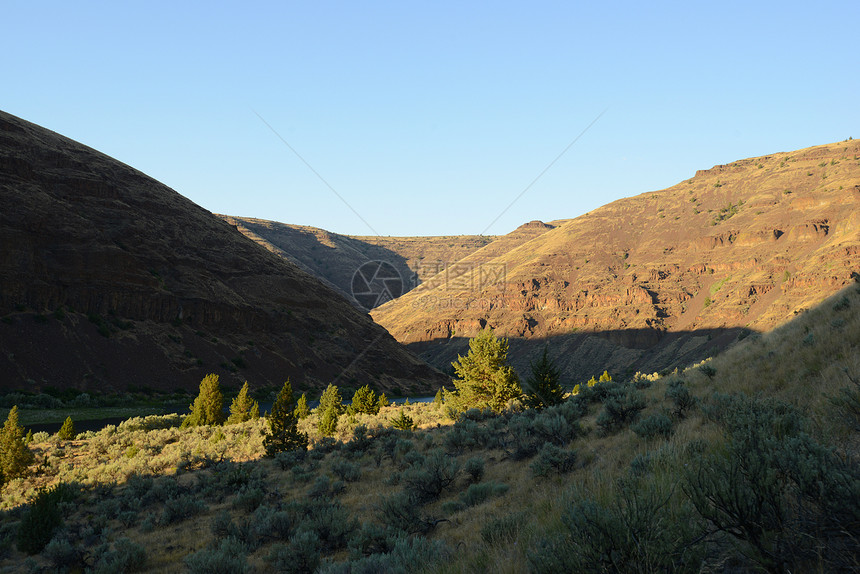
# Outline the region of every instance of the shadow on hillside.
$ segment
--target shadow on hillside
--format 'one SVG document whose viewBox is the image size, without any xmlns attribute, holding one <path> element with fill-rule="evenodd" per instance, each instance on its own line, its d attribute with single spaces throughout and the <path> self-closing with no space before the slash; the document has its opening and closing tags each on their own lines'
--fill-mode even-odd
<svg viewBox="0 0 860 574">
<path fill-rule="evenodd" d="M 368 302 L 374 302 L 374 298 L 354 297 L 357 288 L 361 290 L 361 278 L 356 275 L 364 265 L 373 262 L 388 263 L 396 272 L 396 277 L 390 275 L 379 279 L 389 279 L 386 283 L 379 282 L 371 286 L 371 291 L 390 289 L 394 299 L 420 284 L 417 271 L 409 267 L 406 258 L 390 249 L 353 237 L 327 232 L 321 237 L 322 230 L 303 229 L 275 222 L 242 220 L 243 226 L 279 250 L 278 254 L 294 262 L 305 271 L 319 278 L 337 290 L 353 304 L 364 309 L 368 307 Z M 366 268 L 364 276 L 372 276 L 376 268 Z M 371 307 L 377 306 L 389 299 L 384 296 Z"/>
<path fill-rule="evenodd" d="M 528 375 L 530 362 L 536 360 L 545 347 L 569 384 L 586 380 L 607 370 L 615 377 L 630 377 L 636 372 L 651 373 L 683 368 L 713 356 L 755 332 L 747 328 L 735 327 L 668 332 L 651 329 L 624 329 L 593 332 L 581 332 L 538 338 L 523 338 L 509 337 L 509 362 L 523 379 Z M 407 347 L 436 368 L 449 375 L 453 375 L 452 362 L 469 351 L 469 337 L 453 337 L 424 342 L 408 343 Z"/>
</svg>

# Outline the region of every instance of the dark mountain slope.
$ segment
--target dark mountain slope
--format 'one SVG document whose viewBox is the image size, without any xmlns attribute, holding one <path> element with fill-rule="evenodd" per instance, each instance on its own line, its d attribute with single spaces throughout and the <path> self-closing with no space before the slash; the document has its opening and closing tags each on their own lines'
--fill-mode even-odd
<svg viewBox="0 0 860 574">
<path fill-rule="evenodd" d="M 255 244 L 219 218 L 151 178 L 107 156 L 43 128 L 0 111 L 0 350 L 0 388 L 53 386 L 102 389 L 195 387 L 205 372 L 220 372 L 228 382 L 279 385 L 289 377 L 300 387 L 317 387 L 336 380 L 339 385 L 374 384 L 379 387 L 428 388 L 439 382 L 439 375 L 405 350 L 367 316 L 355 310 L 342 297 L 290 263 Z"/>
</svg>

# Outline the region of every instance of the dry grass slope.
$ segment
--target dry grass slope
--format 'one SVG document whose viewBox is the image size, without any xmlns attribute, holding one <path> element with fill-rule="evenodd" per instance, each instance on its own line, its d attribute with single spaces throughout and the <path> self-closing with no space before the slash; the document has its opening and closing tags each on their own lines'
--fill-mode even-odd
<svg viewBox="0 0 860 574">
<path fill-rule="evenodd" d="M 65 522 L 45 551 L 27 559 L 13 544 L 24 509 L 7 510 L 0 520 L 0 570 L 20 573 L 42 568 L 106 567 L 122 559 L 142 570 L 159 572 L 192 571 L 294 571 L 297 563 L 322 572 L 401 570 L 451 573 L 597 570 L 638 571 L 850 571 L 858 567 L 857 515 L 845 515 L 860 508 L 860 439 L 860 362 L 860 286 L 853 285 L 764 336 L 753 334 L 714 359 L 664 377 L 644 376 L 586 387 L 562 405 L 542 412 L 513 410 L 498 416 L 470 410 L 454 424 L 438 404 L 414 404 L 404 409 L 422 427 L 414 432 L 386 429 L 402 407 L 387 407 L 376 416 L 342 417 L 338 440 L 320 440 L 306 456 L 283 455 L 261 460 L 261 421 L 220 428 L 144 430 L 172 423 L 169 418 L 155 417 L 59 443 L 55 439 L 33 446 L 42 462 L 29 479 L 14 481 L 2 493 L 6 508 L 32 496 L 39 485 L 75 480 L 89 485 L 72 505 L 61 503 Z M 778 502 L 791 495 L 779 525 L 766 523 L 761 541 L 741 529 L 739 539 L 715 528 L 713 508 L 698 507 L 699 467 L 722 472 L 723 455 L 748 438 L 733 421 L 745 413 L 775 420 L 780 433 L 755 435 L 777 447 L 756 454 L 763 456 L 782 448 L 781 436 L 791 438 L 794 452 L 819 453 L 812 467 L 826 494 L 836 475 L 845 487 L 838 509 L 825 495 L 815 499 L 791 480 L 791 460 L 785 458 L 785 480 L 770 485 Z M 314 414 L 302 423 L 304 431 L 314 434 Z M 818 551 L 802 542 L 814 538 Z"/>
</svg>

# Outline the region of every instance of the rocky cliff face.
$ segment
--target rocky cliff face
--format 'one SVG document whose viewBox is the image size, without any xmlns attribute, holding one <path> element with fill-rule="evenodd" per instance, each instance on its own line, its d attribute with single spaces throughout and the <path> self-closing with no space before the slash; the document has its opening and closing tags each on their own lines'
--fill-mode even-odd
<svg viewBox="0 0 860 574">
<path fill-rule="evenodd" d="M 860 269 L 860 143 L 849 141 L 718 165 L 668 189 L 617 201 L 557 227 L 511 249 L 502 248 L 502 237 L 481 251 L 497 250 L 471 269 L 473 283 L 438 276 L 399 299 L 374 310 L 373 317 L 399 339 L 442 369 L 466 349 L 465 341 L 487 324 L 511 339 L 512 353 L 522 372 L 538 347 L 548 344 L 571 378 L 586 378 L 607 368 L 617 373 L 668 368 L 704 358 L 750 330 L 768 330 L 815 304 L 850 281 L 851 273 Z"/>
<path fill-rule="evenodd" d="M 381 328 L 316 279 L 239 234 L 236 229 L 155 180 L 92 149 L 0 111 L 0 318 L 0 372 L 4 373 L 0 388 L 59 386 L 100 389 L 139 387 L 193 389 L 206 372 L 221 372 L 226 382 L 280 385 L 289 377 L 301 388 L 319 387 L 335 380 L 343 386 L 371 383 L 379 387 L 428 388 L 439 382 L 438 374 L 402 348 Z"/>
</svg>

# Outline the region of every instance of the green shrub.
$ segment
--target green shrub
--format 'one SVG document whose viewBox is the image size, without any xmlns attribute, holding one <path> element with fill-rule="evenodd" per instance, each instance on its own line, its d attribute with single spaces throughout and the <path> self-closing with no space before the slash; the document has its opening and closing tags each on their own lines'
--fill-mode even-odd
<svg viewBox="0 0 860 574">
<path fill-rule="evenodd" d="M 552 443 L 545 443 L 538 454 L 536 460 L 531 463 L 530 467 L 534 476 L 539 477 L 546 477 L 553 471 L 559 474 L 565 474 L 571 471 L 575 468 L 577 457 L 576 451 L 569 451 L 558 446 Z"/>
<path fill-rule="evenodd" d="M 334 551 L 346 548 L 350 537 L 354 531 L 358 529 L 358 522 L 350 515 L 349 510 L 336 501 L 324 501 L 311 501 L 298 507 L 295 518 L 297 535 L 301 531 L 313 532 L 322 549 L 329 551 Z"/>
<path fill-rule="evenodd" d="M 182 521 L 187 519 L 206 510 L 207 506 L 203 501 L 195 498 L 192 495 L 186 494 L 164 500 L 161 514 L 159 520 L 159 524 L 163 526 Z"/>
<path fill-rule="evenodd" d="M 380 521 L 384 525 L 409 534 L 425 534 L 434 528 L 439 521 L 423 512 L 422 506 L 413 493 L 406 491 L 401 491 L 383 499 L 378 510 Z"/>
<path fill-rule="evenodd" d="M 809 423 L 793 406 L 771 399 L 754 399 L 740 395 L 716 395 L 705 412 L 722 427 L 726 443 L 695 452 L 685 474 L 684 490 L 712 532 L 728 532 L 738 544 L 741 553 L 752 558 L 760 567 L 770 571 L 805 571 L 809 570 L 838 571 L 850 570 L 860 562 L 860 548 L 853 533 L 860 522 L 860 472 L 855 465 L 819 443 L 808 432 Z"/>
<path fill-rule="evenodd" d="M 438 498 L 442 491 L 452 485 L 458 477 L 460 469 L 458 459 L 447 456 L 441 449 L 435 449 L 425 457 L 422 464 L 413 466 L 403 474 L 403 480 L 405 487 L 415 498 L 419 503 L 426 503 Z"/>
<path fill-rule="evenodd" d="M 472 457 L 466 461 L 463 468 L 464 472 L 469 476 L 469 480 L 473 483 L 479 482 L 483 476 L 485 471 L 485 462 L 483 458 L 479 457 Z"/>
<path fill-rule="evenodd" d="M 545 573 L 564 571 L 582 572 L 699 572 L 701 567 L 700 548 L 694 544 L 700 531 L 696 530 L 692 509 L 673 500 L 673 486 L 656 480 L 618 479 L 608 497 L 594 497 L 584 491 L 575 491 L 562 514 L 562 521 L 568 532 L 546 538 L 540 538 L 527 554 L 532 572 Z"/>
<path fill-rule="evenodd" d="M 264 499 L 266 494 L 262 486 L 255 484 L 246 484 L 237 492 L 232 504 L 233 508 L 248 512 L 252 512 L 258 508 Z"/>
<path fill-rule="evenodd" d="M 78 489 L 71 485 L 61 483 L 50 489 L 40 489 L 34 499 L 25 511 L 19 524 L 17 545 L 19 550 L 28 554 L 36 554 L 42 551 L 51 539 L 56 529 L 63 523 L 61 511 L 59 507 L 60 503 L 72 501 L 77 495 Z"/>
<path fill-rule="evenodd" d="M 290 574 L 305 574 L 316 571 L 320 561 L 320 540 L 314 532 L 305 530 L 296 533 L 290 540 L 288 544 L 275 544 L 265 559 L 276 572 Z"/>
<path fill-rule="evenodd" d="M 645 400 L 641 393 L 630 385 L 624 385 L 615 388 L 609 393 L 603 402 L 604 408 L 598 416 L 595 422 L 604 434 L 615 432 L 625 427 L 636 420 L 641 410 L 645 409 Z"/>
<path fill-rule="evenodd" d="M 503 496 L 509 490 L 509 486 L 504 484 L 491 481 L 471 485 L 460 495 L 460 499 L 466 507 L 470 507 L 478 505 L 493 497 Z"/>
<path fill-rule="evenodd" d="M 109 550 L 97 558 L 96 564 L 92 571 L 95 574 L 111 574 L 119 572 L 131 572 L 142 571 L 146 563 L 147 552 L 144 547 L 132 541 L 125 537 L 121 537 L 114 542 L 113 549 Z"/>
<path fill-rule="evenodd" d="M 335 460 L 331 465 L 332 472 L 342 480 L 348 482 L 357 482 L 361 477 L 361 466 L 356 463 L 352 463 L 342 460 Z"/>
<path fill-rule="evenodd" d="M 41 554 L 60 570 L 65 570 L 82 563 L 82 554 L 81 549 L 73 545 L 65 534 L 58 534 L 52 538 Z"/>
<path fill-rule="evenodd" d="M 360 529 L 356 530 L 350 538 L 348 543 L 348 547 L 350 551 L 350 557 L 354 560 L 374 554 L 380 554 L 387 553 L 393 550 L 396 542 L 401 535 L 399 531 L 388 526 L 383 526 L 368 522 L 364 522 Z"/>
<path fill-rule="evenodd" d="M 668 439 L 671 435 L 674 429 L 672 420 L 664 414 L 660 413 L 655 413 L 639 421 L 631 426 L 631 430 L 639 437 L 648 440 L 658 438 Z"/>
<path fill-rule="evenodd" d="M 842 387 L 838 390 L 837 394 L 830 398 L 830 402 L 835 408 L 838 415 L 849 428 L 856 432 L 860 430 L 860 379 L 855 379 L 848 374 L 851 385 Z"/>
<path fill-rule="evenodd" d="M 666 390 L 665 397 L 673 402 L 674 406 L 673 415 L 679 419 L 684 419 L 690 412 L 696 408 L 696 401 L 689 391 L 684 381 L 676 379 L 670 381 Z"/>
<path fill-rule="evenodd" d="M 247 549 L 242 542 L 234 538 L 224 538 L 216 547 L 204 549 L 187 556 L 184 560 L 185 566 L 191 574 L 239 574 L 251 571 L 246 556 Z"/>
</svg>

